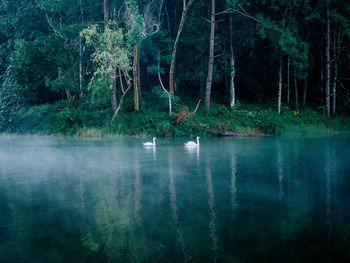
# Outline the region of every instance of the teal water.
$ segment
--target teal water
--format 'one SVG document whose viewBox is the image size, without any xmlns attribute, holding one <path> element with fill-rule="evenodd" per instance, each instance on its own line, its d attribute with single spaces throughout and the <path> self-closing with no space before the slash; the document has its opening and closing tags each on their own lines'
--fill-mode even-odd
<svg viewBox="0 0 350 263">
<path fill-rule="evenodd" d="M 0 137 L 0 262 L 350 262 L 350 136 L 334 137 L 280 137 L 258 138 L 202 139 L 199 148 L 190 150 L 183 147 L 184 140 L 159 139 L 156 148 L 143 148 L 140 139 L 77 139 L 22 137 Z"/>
</svg>

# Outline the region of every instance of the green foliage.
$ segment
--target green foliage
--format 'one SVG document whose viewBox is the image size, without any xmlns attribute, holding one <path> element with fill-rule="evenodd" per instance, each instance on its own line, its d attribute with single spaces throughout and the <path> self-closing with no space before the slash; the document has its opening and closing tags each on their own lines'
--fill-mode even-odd
<svg viewBox="0 0 350 263">
<path fill-rule="evenodd" d="M 349 83 L 348 65 L 350 56 L 346 48 L 349 42 L 349 4 L 343 1 L 331 1 L 331 15 L 332 41 L 339 35 L 342 47 L 338 62 L 339 83 L 337 91 L 337 111 L 340 116 L 331 121 L 323 119 L 324 105 L 320 105 L 321 95 L 319 82 L 321 62 L 320 51 L 324 50 L 324 14 L 326 1 L 321 1 L 315 5 L 311 1 L 294 0 L 272 1 L 216 0 L 217 19 L 226 23 L 216 23 L 215 54 L 212 89 L 213 108 L 208 112 L 199 109 L 194 117 L 178 122 L 175 116 L 168 117 L 168 98 L 170 94 L 173 102 L 194 108 L 194 103 L 204 96 L 208 69 L 209 25 L 204 18 L 208 18 L 208 2 L 195 0 L 187 15 L 176 56 L 175 85 L 175 96 L 159 87 L 158 72 L 168 91 L 169 65 L 179 23 L 179 14 L 183 7 L 181 1 L 164 1 L 161 8 L 161 0 L 149 1 L 134 0 L 120 1 L 107 1 L 109 12 L 109 24 L 104 24 L 104 13 L 102 2 L 66 0 L 13 0 L 0 2 L 0 129 L 4 131 L 58 134 L 102 135 L 107 134 L 148 134 L 184 136 L 204 133 L 204 128 L 214 128 L 224 131 L 277 134 L 294 130 L 311 130 L 317 126 L 323 131 L 344 129 L 348 125 L 340 125 L 339 120 L 350 114 L 350 97 L 346 90 Z M 284 60 L 282 71 L 284 85 L 286 80 L 286 56 L 291 60 L 290 79 L 295 74 L 298 81 L 308 77 L 308 106 L 316 105 L 316 111 L 304 109 L 296 114 L 285 108 L 280 116 L 274 113 L 276 106 L 271 101 L 277 100 L 277 83 L 281 50 Z M 140 102 L 140 112 L 135 113 L 132 95 L 133 53 L 136 44 L 138 48 L 139 70 L 142 98 Z M 232 54 L 235 59 L 235 82 L 238 99 L 258 103 L 260 107 L 239 103 L 232 109 L 225 106 L 229 99 L 230 73 L 230 61 Z M 121 86 L 130 88 L 115 124 L 110 123 L 112 115 L 110 93 L 112 85 L 117 85 L 117 101 L 122 93 Z M 231 15 L 222 11 L 228 8 L 239 10 Z M 179 112 L 181 108 L 173 104 L 173 112 Z M 228 22 L 232 17 L 232 33 Z M 285 88 L 281 94 L 285 102 Z"/>
<path fill-rule="evenodd" d="M 24 110 L 24 101 L 21 95 L 19 86 L 14 79 L 7 78 L 0 89 L 0 131 L 15 131 L 17 126 L 19 125 L 19 120 L 18 116 L 20 112 Z"/>
<path fill-rule="evenodd" d="M 14 115 L 15 121 L 8 123 L 2 130 L 23 133 L 50 134 L 56 134 L 86 136 L 121 135 L 177 136 L 175 137 L 192 136 L 205 134 L 205 128 L 212 128 L 220 132 L 228 131 L 246 134 L 275 134 L 298 133 L 331 133 L 350 129 L 350 121 L 348 117 L 342 116 L 328 120 L 322 113 L 309 109 L 301 110 L 299 114 L 295 116 L 292 110 L 285 108 L 281 115 L 277 114 L 274 110 L 247 104 L 237 103 L 235 108 L 231 109 L 223 105 L 214 104 L 209 113 L 204 109 L 199 109 L 193 118 L 184 120 L 178 123 L 175 116 L 169 116 L 166 110 L 167 105 L 160 103 L 150 102 L 155 99 L 149 94 L 145 96 L 150 98 L 142 105 L 143 109 L 140 113 L 133 112 L 133 102 L 131 97 L 125 101 L 125 110 L 119 114 L 115 122 L 111 123 L 111 113 L 109 103 L 97 105 L 91 104 L 89 100 L 80 100 L 74 97 L 54 104 L 47 104 L 31 107 L 26 110 L 22 109 L 19 113 Z M 190 105 L 191 110 L 196 105 Z"/>
<path fill-rule="evenodd" d="M 118 23 L 112 22 L 108 23 L 104 28 L 96 24 L 92 25 L 85 29 L 81 32 L 81 36 L 85 39 L 87 46 L 92 46 L 94 50 L 92 57 L 93 62 L 96 64 L 96 68 L 92 82 L 96 79 L 100 81 L 106 78 L 108 74 L 115 74 L 118 68 L 122 71 L 126 71 L 130 70 L 131 60 L 131 49 L 126 44 L 124 35 L 122 29 L 118 27 Z"/>
</svg>

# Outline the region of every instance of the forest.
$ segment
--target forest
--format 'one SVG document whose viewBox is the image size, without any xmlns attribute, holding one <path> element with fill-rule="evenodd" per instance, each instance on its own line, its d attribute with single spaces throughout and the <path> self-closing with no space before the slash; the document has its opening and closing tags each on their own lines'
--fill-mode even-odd
<svg viewBox="0 0 350 263">
<path fill-rule="evenodd" d="M 338 0 L 181 0 L 1 0 L 0 5 L 0 132 L 22 134 L 74 135 L 82 136 L 125 135 L 186 136 L 204 134 L 224 134 L 228 133 L 246 135 L 298 133 L 330 133 L 350 130 L 350 2 Z"/>
</svg>

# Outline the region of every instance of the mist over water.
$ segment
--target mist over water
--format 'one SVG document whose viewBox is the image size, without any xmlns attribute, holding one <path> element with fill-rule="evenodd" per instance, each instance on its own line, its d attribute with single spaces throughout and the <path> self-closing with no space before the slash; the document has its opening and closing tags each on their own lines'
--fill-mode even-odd
<svg viewBox="0 0 350 263">
<path fill-rule="evenodd" d="M 199 148 L 190 149 L 183 147 L 183 139 L 158 139 L 156 147 L 142 147 L 143 139 L 80 139 L 25 137 L 0 137 L 0 262 L 332 262 L 350 262 L 350 148 L 350 136 L 331 137 L 292 137 L 209 139 L 203 138 Z"/>
</svg>

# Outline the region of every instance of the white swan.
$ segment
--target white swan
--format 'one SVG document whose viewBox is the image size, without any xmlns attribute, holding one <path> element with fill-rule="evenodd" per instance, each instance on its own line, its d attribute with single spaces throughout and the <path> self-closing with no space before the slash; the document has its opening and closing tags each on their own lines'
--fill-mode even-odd
<svg viewBox="0 0 350 263">
<path fill-rule="evenodd" d="M 153 143 L 151 142 L 146 142 L 142 144 L 145 146 L 154 146 L 157 144 L 155 143 L 156 137 L 153 137 Z"/>
<path fill-rule="evenodd" d="M 199 146 L 199 137 L 196 137 L 196 139 L 197 143 L 193 142 L 194 141 L 190 141 L 186 143 L 185 142 L 185 147 L 195 147 Z"/>
</svg>

